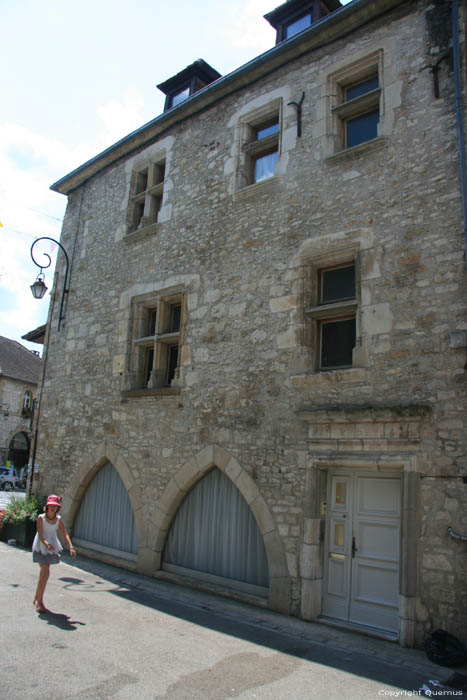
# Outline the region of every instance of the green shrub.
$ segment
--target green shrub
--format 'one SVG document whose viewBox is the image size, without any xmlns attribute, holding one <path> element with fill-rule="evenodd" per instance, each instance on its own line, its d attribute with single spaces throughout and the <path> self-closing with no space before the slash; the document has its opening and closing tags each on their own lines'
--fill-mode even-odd
<svg viewBox="0 0 467 700">
<path fill-rule="evenodd" d="M 3 511 L 2 514 L 2 524 L 4 525 L 10 523 L 14 524 L 23 522 L 27 520 L 36 521 L 39 514 L 42 510 L 42 503 L 34 496 L 24 498 L 13 498 Z"/>
</svg>

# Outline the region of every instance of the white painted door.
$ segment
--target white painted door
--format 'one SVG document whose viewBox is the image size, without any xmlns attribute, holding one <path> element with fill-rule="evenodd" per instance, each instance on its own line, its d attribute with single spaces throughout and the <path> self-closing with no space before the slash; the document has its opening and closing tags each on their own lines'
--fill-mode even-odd
<svg viewBox="0 0 467 700">
<path fill-rule="evenodd" d="M 323 600 L 323 615 L 330 617 L 387 631 L 396 632 L 398 628 L 398 605 L 400 540 L 401 478 L 396 475 L 375 475 L 367 473 L 334 473 L 329 474 L 327 504 L 325 582 Z"/>
</svg>

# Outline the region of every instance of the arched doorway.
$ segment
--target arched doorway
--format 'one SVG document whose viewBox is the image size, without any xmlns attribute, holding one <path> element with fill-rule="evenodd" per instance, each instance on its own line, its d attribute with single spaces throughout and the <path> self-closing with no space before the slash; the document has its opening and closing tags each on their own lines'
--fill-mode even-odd
<svg viewBox="0 0 467 700">
<path fill-rule="evenodd" d="M 216 467 L 197 483 L 183 501 L 172 522 L 167 538 L 163 555 L 162 566 L 165 570 L 248 591 L 266 597 L 268 593 L 269 579 L 268 562 L 263 539 L 251 509 L 233 482 Z"/>
<path fill-rule="evenodd" d="M 129 560 L 136 560 L 138 545 L 134 514 L 131 505 L 126 489 L 117 471 L 110 462 L 106 462 L 93 478 L 86 491 L 76 517 L 73 530 L 73 539 L 76 544 L 85 548 Z"/>
<path fill-rule="evenodd" d="M 10 442 L 7 457 L 7 461 L 12 467 L 16 468 L 18 476 L 22 475 L 20 470 L 26 470 L 29 459 L 30 442 L 25 432 L 17 432 Z"/>
</svg>

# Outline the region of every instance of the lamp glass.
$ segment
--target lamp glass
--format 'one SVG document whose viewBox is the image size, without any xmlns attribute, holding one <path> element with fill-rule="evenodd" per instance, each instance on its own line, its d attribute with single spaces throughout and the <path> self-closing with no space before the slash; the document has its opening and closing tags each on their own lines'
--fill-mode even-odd
<svg viewBox="0 0 467 700">
<path fill-rule="evenodd" d="M 38 278 L 30 287 L 32 294 L 35 299 L 42 299 L 46 292 L 47 288 L 43 280 Z"/>
</svg>

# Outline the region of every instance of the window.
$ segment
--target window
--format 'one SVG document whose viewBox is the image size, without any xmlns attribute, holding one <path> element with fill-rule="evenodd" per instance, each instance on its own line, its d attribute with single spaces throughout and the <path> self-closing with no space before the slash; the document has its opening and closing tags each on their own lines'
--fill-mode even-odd
<svg viewBox="0 0 467 700">
<path fill-rule="evenodd" d="M 340 108 L 344 131 L 344 140 L 345 148 L 349 148 L 377 137 L 377 130 L 379 118 L 379 84 L 377 74 L 363 80 L 343 88 L 343 108 Z"/>
<path fill-rule="evenodd" d="M 178 380 L 182 317 L 182 296 L 180 292 L 166 295 L 156 296 L 152 295 L 134 300 L 133 308 L 133 323 L 132 346 L 130 362 L 130 371 L 128 375 L 127 389 L 154 389 L 175 386 Z"/>
<path fill-rule="evenodd" d="M 268 117 L 247 125 L 246 140 L 242 149 L 246 156 L 247 184 L 252 184 L 261 182 L 275 176 L 275 168 L 279 153 L 279 146 L 280 126 L 279 111 Z"/>
<path fill-rule="evenodd" d="M 331 76 L 328 87 L 330 97 L 332 129 L 335 141 L 335 151 L 346 150 L 377 138 L 379 134 L 379 125 L 381 114 L 381 77 L 382 56 L 378 52 L 365 60 L 356 64 Z"/>
<path fill-rule="evenodd" d="M 169 98 L 169 103 L 168 108 L 173 107 L 179 104 L 185 100 L 190 96 L 190 85 L 187 86 L 170 95 Z"/>
<path fill-rule="evenodd" d="M 291 37 L 310 26 L 312 22 L 312 15 L 310 11 L 299 18 L 292 21 L 288 23 L 284 26 L 284 39 L 287 39 Z"/>
<path fill-rule="evenodd" d="M 353 261 L 316 269 L 316 298 L 317 304 L 305 313 L 313 320 L 315 327 L 317 369 L 322 370 L 351 367 L 353 362 L 353 351 L 356 344 L 356 318 L 357 302 L 355 266 Z"/>
<path fill-rule="evenodd" d="M 147 167 L 137 171 L 134 175 L 130 199 L 128 229 L 128 233 L 136 231 L 157 222 L 162 202 L 164 181 L 165 177 L 165 159 L 156 163 L 152 163 Z"/>
<path fill-rule="evenodd" d="M 30 417 L 32 413 L 32 396 L 31 392 L 28 390 L 26 391 L 25 391 L 23 396 L 22 415 L 24 417 Z"/>
<path fill-rule="evenodd" d="M 263 16 L 276 30 L 276 44 L 281 42 L 294 36 L 322 18 L 341 7 L 339 0 L 289 0 Z"/>
<path fill-rule="evenodd" d="M 199 59 L 195 62 L 157 86 L 166 96 L 164 111 L 172 108 L 180 104 L 200 90 L 221 77 L 221 74 L 202 59 Z"/>
</svg>

